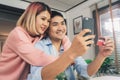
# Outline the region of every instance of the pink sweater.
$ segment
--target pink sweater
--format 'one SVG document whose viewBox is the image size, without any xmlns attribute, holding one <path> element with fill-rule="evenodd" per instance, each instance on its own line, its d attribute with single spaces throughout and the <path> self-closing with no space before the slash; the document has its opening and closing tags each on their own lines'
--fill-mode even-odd
<svg viewBox="0 0 120 80">
<path fill-rule="evenodd" d="M 25 80 L 26 76 L 26 74 L 27 74 L 29 70 L 29 66 L 28 64 L 34 65 L 37 66 L 44 66 L 50 63 L 56 59 L 55 57 L 51 56 L 50 56 L 46 54 L 42 51 L 38 49 L 34 48 L 34 43 L 39 40 L 41 40 L 38 37 L 34 38 L 30 36 L 29 35 L 25 30 L 20 27 L 17 27 L 11 31 L 4 45 L 2 53 L 0 55 L 0 80 Z M 63 44 L 66 49 L 68 49 L 68 46 L 70 43 L 69 39 L 66 36 L 63 40 Z"/>
</svg>

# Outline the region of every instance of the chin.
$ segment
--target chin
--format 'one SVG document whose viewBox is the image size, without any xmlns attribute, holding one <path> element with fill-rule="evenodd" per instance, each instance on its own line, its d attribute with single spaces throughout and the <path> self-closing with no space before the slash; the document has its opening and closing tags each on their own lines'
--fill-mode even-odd
<svg viewBox="0 0 120 80">
<path fill-rule="evenodd" d="M 58 38 L 61 40 L 65 37 L 65 36 L 61 37 Z"/>
<path fill-rule="evenodd" d="M 44 34 L 45 30 L 44 32 L 42 31 L 41 30 L 40 34 Z"/>
</svg>

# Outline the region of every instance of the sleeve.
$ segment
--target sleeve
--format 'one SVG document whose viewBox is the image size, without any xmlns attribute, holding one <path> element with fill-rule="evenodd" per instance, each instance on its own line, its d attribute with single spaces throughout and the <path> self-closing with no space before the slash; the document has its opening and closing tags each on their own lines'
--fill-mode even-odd
<svg viewBox="0 0 120 80">
<path fill-rule="evenodd" d="M 28 74 L 27 80 L 42 80 L 42 75 L 41 77 L 42 68 L 44 67 L 40 67 L 32 66 L 31 65 L 30 74 Z"/>
<path fill-rule="evenodd" d="M 83 77 L 87 78 L 91 77 L 88 75 L 87 68 L 88 65 L 87 64 L 82 57 L 77 57 L 75 60 L 75 65 L 74 66 L 78 74 Z"/>
<path fill-rule="evenodd" d="M 29 38 L 31 37 L 28 37 L 28 33 L 27 35 L 26 33 L 19 30 L 13 30 L 9 35 L 7 41 L 6 41 L 8 46 L 12 51 L 13 52 L 17 55 L 21 57 L 19 58 L 21 58 L 28 63 L 32 65 L 39 66 L 44 66 L 54 61 L 55 59 L 56 61 L 56 57 L 45 54 L 42 50 L 35 48 L 33 44 L 32 43 Z"/>
<path fill-rule="evenodd" d="M 62 44 L 65 51 L 69 48 L 70 48 L 71 44 L 71 42 L 67 36 L 65 36 L 62 41 Z"/>
</svg>

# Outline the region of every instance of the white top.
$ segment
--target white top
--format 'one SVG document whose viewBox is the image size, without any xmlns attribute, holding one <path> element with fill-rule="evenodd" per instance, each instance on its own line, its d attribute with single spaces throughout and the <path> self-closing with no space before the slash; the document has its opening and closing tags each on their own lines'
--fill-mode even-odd
<svg viewBox="0 0 120 80">
<path fill-rule="evenodd" d="M 120 80 L 120 77 L 112 76 L 103 76 L 99 77 L 92 78 L 89 80 Z"/>
</svg>

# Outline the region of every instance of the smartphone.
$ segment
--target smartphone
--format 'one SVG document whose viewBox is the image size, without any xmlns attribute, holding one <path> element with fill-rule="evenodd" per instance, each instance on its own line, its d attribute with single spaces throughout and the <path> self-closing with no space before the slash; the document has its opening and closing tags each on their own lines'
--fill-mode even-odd
<svg viewBox="0 0 120 80">
<path fill-rule="evenodd" d="M 83 17 L 82 20 L 82 29 L 90 29 L 92 31 L 87 33 L 84 35 L 85 36 L 89 35 L 94 34 L 94 19 L 92 18 L 87 17 Z M 87 41 L 91 40 L 92 39 L 88 39 Z M 91 44 L 87 45 L 90 46 L 91 46 Z"/>
<path fill-rule="evenodd" d="M 94 34 L 94 19 L 92 18 L 87 17 L 83 17 L 82 20 L 82 29 L 90 29 L 91 31 L 91 33 L 88 33 L 85 35 Z"/>
</svg>

